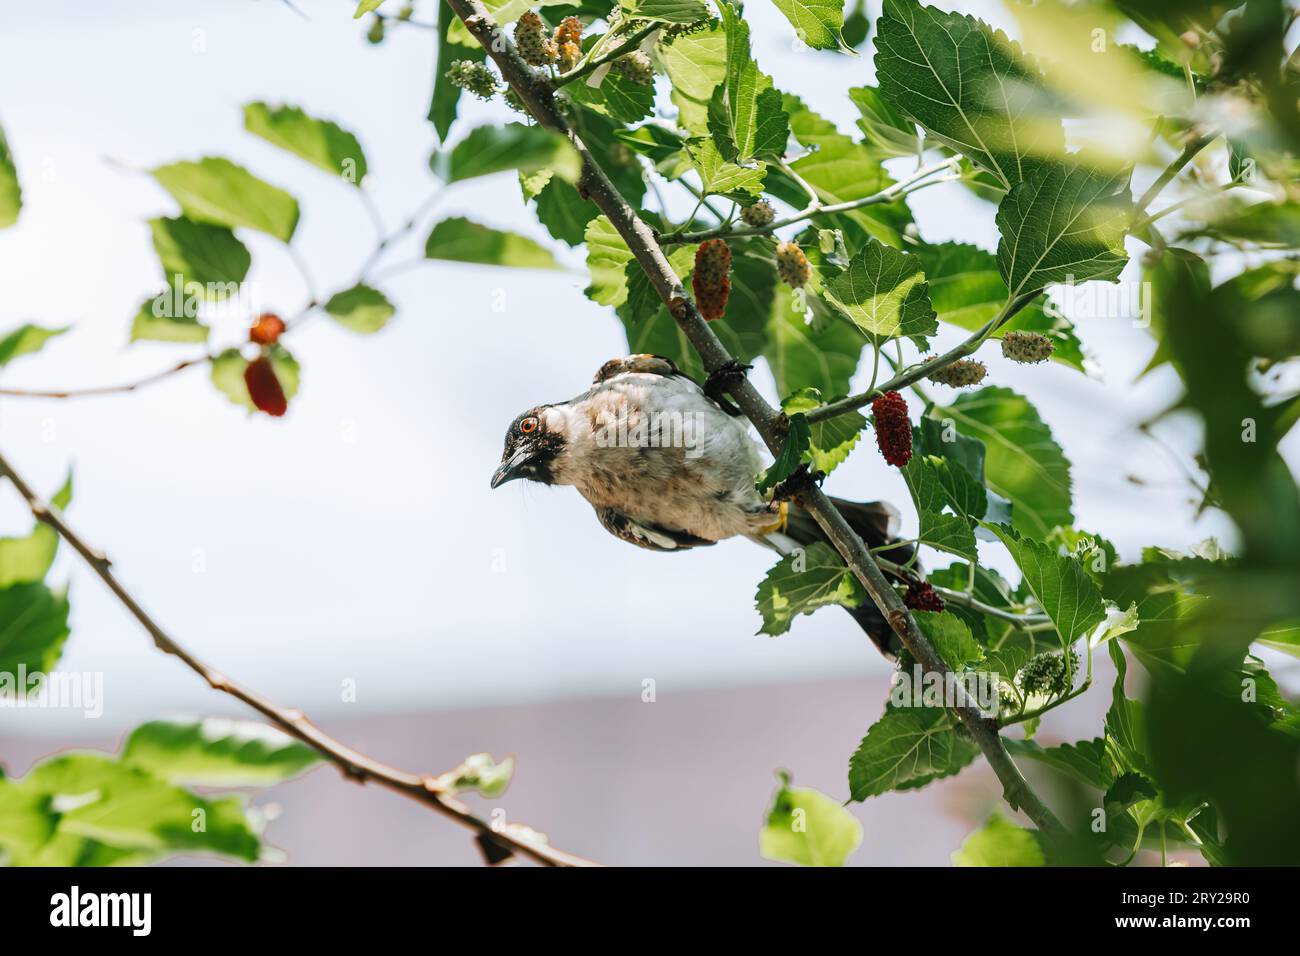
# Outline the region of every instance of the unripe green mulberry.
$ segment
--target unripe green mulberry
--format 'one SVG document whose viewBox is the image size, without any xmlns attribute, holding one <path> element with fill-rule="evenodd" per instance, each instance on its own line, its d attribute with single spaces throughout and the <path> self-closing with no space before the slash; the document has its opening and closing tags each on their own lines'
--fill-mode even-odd
<svg viewBox="0 0 1300 956">
<path fill-rule="evenodd" d="M 723 317 L 730 289 L 731 251 L 722 239 L 712 239 L 701 243 L 696 253 L 692 284 L 697 306 L 703 318 L 710 321 Z"/>
<path fill-rule="evenodd" d="M 775 219 L 775 208 L 765 200 L 760 200 L 741 209 L 741 218 L 747 225 L 756 228 L 761 228 L 770 224 Z"/>
<path fill-rule="evenodd" d="M 541 18 L 534 11 L 526 11 L 518 20 L 514 33 L 515 44 L 521 56 L 529 65 L 541 67 L 553 63 L 557 60 L 556 42 L 545 31 Z"/>
<path fill-rule="evenodd" d="M 1002 339 L 1002 350 L 1004 357 L 1019 363 L 1028 364 L 1043 362 L 1050 358 L 1054 350 L 1054 343 L 1044 335 L 1035 332 L 1014 331 L 1005 333 Z"/>
<path fill-rule="evenodd" d="M 649 56 L 644 52 L 637 50 L 620 57 L 611 64 L 611 69 L 633 82 L 643 85 L 651 85 L 654 81 L 654 70 Z"/>
<path fill-rule="evenodd" d="M 453 62 L 445 75 L 452 84 L 471 93 L 480 99 L 489 100 L 499 91 L 494 73 L 484 64 L 466 60 L 458 60 Z"/>
<path fill-rule="evenodd" d="M 808 281 L 811 275 L 810 265 L 805 255 L 796 243 L 785 241 L 777 243 L 775 252 L 778 274 L 784 283 L 794 288 L 802 288 Z"/>
<path fill-rule="evenodd" d="M 1070 690 L 1069 680 L 1073 673 L 1078 673 L 1079 659 L 1077 652 L 1070 650 L 1072 666 L 1068 675 L 1064 656 L 1058 652 L 1044 652 L 1030 659 L 1021 669 L 1016 678 L 1016 682 L 1026 693 L 1058 695 Z"/>
<path fill-rule="evenodd" d="M 979 384 L 985 377 L 987 372 L 986 366 L 980 362 L 968 359 L 962 359 L 931 372 L 927 377 L 932 381 L 955 388 L 968 387 Z"/>
<path fill-rule="evenodd" d="M 381 44 L 385 38 L 385 23 L 381 18 L 375 17 L 366 35 L 367 40 L 372 44 Z"/>
</svg>

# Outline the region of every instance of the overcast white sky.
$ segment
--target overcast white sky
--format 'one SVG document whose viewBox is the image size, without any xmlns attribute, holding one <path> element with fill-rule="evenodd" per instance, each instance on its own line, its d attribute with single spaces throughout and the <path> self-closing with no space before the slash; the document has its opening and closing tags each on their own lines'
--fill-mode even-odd
<svg viewBox="0 0 1300 956">
<path fill-rule="evenodd" d="M 303 367 L 302 390 L 284 421 L 251 418 L 221 397 L 199 370 L 137 394 L 69 402 L 5 399 L 0 406 L 3 451 L 43 489 L 53 490 L 72 466 L 78 483 L 70 521 L 113 557 L 120 577 L 165 626 L 210 663 L 272 696 L 324 715 L 339 711 L 341 682 L 356 680 L 359 701 L 347 712 L 441 708 L 575 696 L 635 694 L 646 676 L 673 688 L 768 683 L 886 669 L 845 615 L 832 611 L 802 619 L 781 639 L 760 638 L 752 597 L 770 556 L 743 541 L 672 557 L 629 548 L 602 531 L 576 492 L 517 483 L 488 491 L 506 425 L 524 407 L 577 393 L 604 360 L 627 351 L 618 320 L 583 297 L 584 273 L 527 273 L 432 263 L 381 283 L 400 308 L 388 330 L 364 339 L 316 317 L 288 342 Z M 8 4 L 0 34 L 0 117 L 20 168 L 26 201 L 20 226 L 0 233 L 0 330 L 28 320 L 76 329 L 3 373 L 7 385 L 68 386 L 128 381 L 192 353 L 191 345 L 127 344 L 131 315 L 159 276 L 144 220 L 175 208 L 142 169 L 178 159 L 223 154 L 295 193 L 304 209 L 297 242 L 322 288 L 346 286 L 374 240 L 369 220 L 350 189 L 242 131 L 240 105 L 258 99 L 295 104 L 355 131 L 368 153 L 376 202 L 395 225 L 437 187 L 426 165 L 435 135 L 425 120 L 433 66 L 433 34 L 407 28 L 372 48 L 345 0 L 299 0 L 307 21 L 273 0 L 165 0 L 114 4 Z M 1034 400 L 1073 462 L 1078 524 L 1105 533 L 1131 558 L 1147 543 L 1181 547 L 1227 527 L 1214 516 L 1195 523 L 1176 465 L 1130 429 L 1172 396 L 1167 373 L 1131 383 L 1153 346 L 1124 319 L 1095 319 L 1079 331 L 1107 373 L 1098 381 L 1058 367 L 1024 369 L 991 357 L 993 376 Z M 106 713 L 97 731 L 171 711 L 214 711 L 219 703 L 187 672 L 161 655 L 94 577 L 64 554 L 54 577 L 71 581 L 74 628 L 62 668 L 105 672 Z M 763 1 L 749 3 L 759 61 L 778 83 L 851 131 L 854 113 L 843 91 L 873 78 L 871 60 L 794 51 L 785 22 Z M 993 208 L 948 185 L 918 195 L 912 205 L 926 237 L 994 245 Z M 448 192 L 437 209 L 542 237 L 509 174 Z M 287 314 L 303 300 L 303 286 L 283 250 L 267 238 L 248 234 L 261 301 Z M 827 488 L 842 497 L 908 499 L 899 476 L 868 449 L 834 475 Z M 29 711 L 0 716 L 12 731 L 65 733 L 80 717 Z M 0 529 L 21 530 L 29 524 L 10 492 L 0 489 Z M 471 103 L 457 133 L 508 114 Z M 427 228 L 391 261 L 418 256 Z M 962 4 L 1010 24 L 996 4 Z M 218 329 L 218 343 L 240 338 L 234 322 Z M 1143 490 L 1125 480 L 1133 472 L 1154 483 Z M 203 31 L 207 51 L 193 52 L 194 30 Z"/>
</svg>

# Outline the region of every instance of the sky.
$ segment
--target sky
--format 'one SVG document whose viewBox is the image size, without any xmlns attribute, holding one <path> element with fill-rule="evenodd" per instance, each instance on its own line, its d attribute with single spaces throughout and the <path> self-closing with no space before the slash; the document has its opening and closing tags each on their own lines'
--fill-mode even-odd
<svg viewBox="0 0 1300 956">
<path fill-rule="evenodd" d="M 133 312 L 160 280 L 145 221 L 176 209 L 144 171 L 171 161 L 221 154 L 296 195 L 304 212 L 294 243 L 319 289 L 346 288 L 376 241 L 372 222 L 353 189 L 242 131 L 241 104 L 256 100 L 293 104 L 356 132 L 372 170 L 368 191 L 391 229 L 438 192 L 431 215 L 390 256 L 381 286 L 399 310 L 381 334 L 359 337 L 318 315 L 287 341 L 302 366 L 302 388 L 283 421 L 250 416 L 219 394 L 199 369 L 136 393 L 73 401 L 0 399 L 0 448 L 38 488 L 53 492 L 71 467 L 76 487 L 69 521 L 112 558 L 121 580 L 166 629 L 207 662 L 260 691 L 324 717 L 640 693 L 643 679 L 678 688 L 763 685 L 887 670 L 844 614 L 822 611 L 776 639 L 759 636 L 753 593 L 772 558 L 743 540 L 674 556 L 645 552 L 610 538 L 574 490 L 518 483 L 488 490 L 507 424 L 526 407 L 579 393 L 602 362 L 627 350 L 613 312 L 585 299 L 581 252 L 557 249 L 569 271 L 525 272 L 441 263 L 413 265 L 433 221 L 456 214 L 545 240 L 510 174 L 443 189 L 427 166 L 437 138 L 425 118 L 433 72 L 433 34 L 413 27 L 394 31 L 382 46 L 369 46 L 347 0 L 299 0 L 305 17 L 272 0 L 174 0 L 97 5 L 56 1 L 7 7 L 0 38 L 0 116 L 23 181 L 25 205 L 19 226 L 0 233 L 0 331 L 27 321 L 73 330 L 2 373 L 6 386 L 44 388 L 128 382 L 195 353 L 194 346 L 127 342 Z M 1181 471 L 1196 443 L 1193 423 L 1176 419 L 1160 426 L 1174 454 L 1133 431 L 1177 396 L 1168 370 L 1134 381 L 1154 346 L 1127 316 L 1082 321 L 1079 333 L 1105 374 L 1091 379 L 1055 365 L 1023 369 L 991 355 L 992 377 L 1033 400 L 1073 464 L 1077 525 L 1107 535 L 1130 560 L 1148 543 L 1181 549 L 1212 534 L 1231 544 L 1232 528 L 1219 515 L 1196 516 Z M 71 586 L 72 634 L 60 669 L 103 672 L 106 710 L 97 732 L 167 713 L 231 711 L 176 662 L 163 657 L 94 576 L 64 551 L 52 577 Z M 757 0 L 748 5 L 759 63 L 782 86 L 850 132 L 855 113 L 843 91 L 873 78 L 870 56 L 838 57 L 799 50 L 775 9 Z M 911 205 L 926 238 L 994 245 L 993 208 L 950 184 L 916 194 Z M 255 255 L 250 281 L 261 306 L 291 315 L 307 297 L 302 277 L 281 246 L 265 236 L 243 236 Z M 909 502 L 902 479 L 866 446 L 826 483 L 841 497 Z M 68 733 L 82 718 L 64 711 L 22 711 L 21 733 Z M 22 532 L 31 523 L 13 494 L 0 488 L 0 532 Z M 451 140 L 479 123 L 508 121 L 504 108 L 469 102 Z M 218 322 L 213 345 L 238 343 L 244 326 L 235 315 Z M 1013 23 L 997 3 L 961 3 L 1005 28 Z M 760 366 L 754 378 L 772 399 L 771 377 Z"/>
</svg>

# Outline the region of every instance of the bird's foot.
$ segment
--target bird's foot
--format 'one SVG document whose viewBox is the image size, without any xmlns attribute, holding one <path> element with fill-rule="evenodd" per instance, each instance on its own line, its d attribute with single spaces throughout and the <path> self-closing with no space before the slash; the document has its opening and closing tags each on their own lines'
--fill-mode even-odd
<svg viewBox="0 0 1300 956">
<path fill-rule="evenodd" d="M 727 398 L 725 394 L 745 380 L 746 372 L 754 367 L 732 358 L 709 374 L 703 386 L 704 393 L 730 416 L 737 417 L 742 414 L 741 410 Z"/>
<path fill-rule="evenodd" d="M 807 463 L 803 463 L 791 475 L 776 485 L 773 492 L 773 500 L 782 502 L 793 500 L 815 484 L 819 486 L 826 476 L 824 472 L 811 470 Z"/>
</svg>

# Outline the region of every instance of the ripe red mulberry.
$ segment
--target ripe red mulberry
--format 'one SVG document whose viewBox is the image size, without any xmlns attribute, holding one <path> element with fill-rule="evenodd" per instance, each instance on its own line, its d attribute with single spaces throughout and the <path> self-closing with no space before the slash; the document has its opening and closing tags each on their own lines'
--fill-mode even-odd
<svg viewBox="0 0 1300 956">
<path fill-rule="evenodd" d="M 274 417 L 283 416 L 287 410 L 287 399 L 269 358 L 262 356 L 249 363 L 244 372 L 244 379 L 251 400 L 258 409 Z"/>
<path fill-rule="evenodd" d="M 285 331 L 286 326 L 283 320 L 277 315 L 273 313 L 264 313 L 255 320 L 249 332 L 249 341 L 255 344 L 266 346 L 274 344 Z"/>
<path fill-rule="evenodd" d="M 1004 334 L 1002 341 L 1002 350 L 1004 357 L 1021 364 L 1031 364 L 1046 361 L 1054 352 L 1054 343 L 1044 335 L 1034 332 L 1012 331 Z"/>
<path fill-rule="evenodd" d="M 904 602 L 907 607 L 914 610 L 941 612 L 946 608 L 942 599 L 935 591 L 930 583 L 922 581 L 914 581 L 909 583 L 908 589 L 904 597 Z"/>
<path fill-rule="evenodd" d="M 932 381 L 955 388 L 967 387 L 979 384 L 986 377 L 987 369 L 983 363 L 968 359 L 962 359 L 931 372 L 927 377 Z"/>
<path fill-rule="evenodd" d="M 741 218 L 749 227 L 760 228 L 765 227 L 775 219 L 775 208 L 765 200 L 760 200 L 741 209 Z"/>
<path fill-rule="evenodd" d="M 798 245 L 792 242 L 783 241 L 778 243 L 775 251 L 778 274 L 783 282 L 793 288 L 802 288 L 808 281 L 811 275 L 810 265 L 805 255 Z"/>
<path fill-rule="evenodd" d="M 898 392 L 890 391 L 875 399 L 872 404 L 878 445 L 886 461 L 897 467 L 905 467 L 912 456 L 912 430 L 906 403 Z"/>
<path fill-rule="evenodd" d="M 515 44 L 522 58 L 532 66 L 544 66 L 555 62 L 557 58 L 556 42 L 545 33 L 544 26 L 538 14 L 532 11 L 527 11 L 520 16 L 514 31 Z"/>
<path fill-rule="evenodd" d="M 697 306 L 702 316 L 707 320 L 714 320 L 723 317 L 730 290 L 731 251 L 722 239 L 713 239 L 702 242 L 696 253 L 692 284 Z"/>
</svg>

